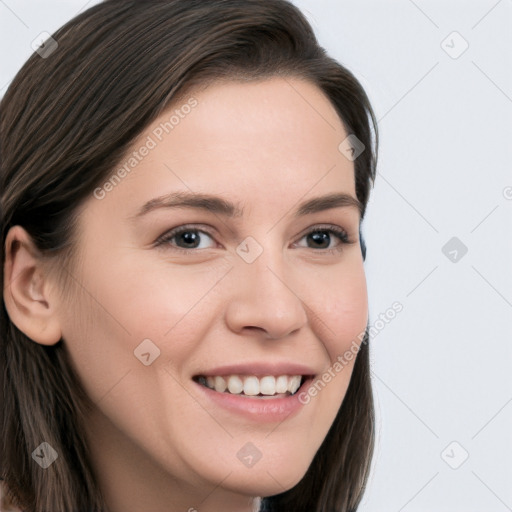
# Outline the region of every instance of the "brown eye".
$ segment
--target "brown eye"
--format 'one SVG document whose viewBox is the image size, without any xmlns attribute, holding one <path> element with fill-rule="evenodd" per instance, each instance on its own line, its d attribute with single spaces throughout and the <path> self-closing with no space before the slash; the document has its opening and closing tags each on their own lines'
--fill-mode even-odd
<svg viewBox="0 0 512 512">
<path fill-rule="evenodd" d="M 314 249 L 335 250 L 341 248 L 342 245 L 350 243 L 347 233 L 343 230 L 338 228 L 331 227 L 329 228 L 315 228 L 302 237 L 301 240 L 306 239 L 306 247 Z"/>
<path fill-rule="evenodd" d="M 202 230 L 188 227 L 179 227 L 165 234 L 156 241 L 156 245 L 160 246 L 165 245 L 171 245 L 178 249 L 186 250 L 203 249 L 214 247 L 212 244 L 208 245 L 208 239 L 213 240 L 210 234 Z"/>
</svg>

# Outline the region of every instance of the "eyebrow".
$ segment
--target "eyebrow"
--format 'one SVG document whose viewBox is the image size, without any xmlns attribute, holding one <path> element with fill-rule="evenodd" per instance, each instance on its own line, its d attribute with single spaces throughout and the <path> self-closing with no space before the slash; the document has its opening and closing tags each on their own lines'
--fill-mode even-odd
<svg viewBox="0 0 512 512">
<path fill-rule="evenodd" d="M 150 200 L 144 204 L 132 218 L 135 219 L 142 217 L 149 213 L 158 209 L 187 208 L 192 208 L 204 210 L 228 217 L 238 217 L 243 216 L 244 209 L 227 200 L 217 196 L 208 194 L 181 191 L 164 195 Z M 305 201 L 299 204 L 295 211 L 295 216 L 299 217 L 335 208 L 356 208 L 362 216 L 363 210 L 363 205 L 359 200 L 349 194 L 343 193 L 335 193 L 313 198 Z"/>
</svg>

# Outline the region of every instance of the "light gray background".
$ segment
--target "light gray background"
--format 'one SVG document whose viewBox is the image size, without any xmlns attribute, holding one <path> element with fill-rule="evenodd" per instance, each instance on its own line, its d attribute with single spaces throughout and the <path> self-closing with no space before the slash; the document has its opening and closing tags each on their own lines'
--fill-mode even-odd
<svg viewBox="0 0 512 512">
<path fill-rule="evenodd" d="M 368 249 L 366 265 L 372 323 L 397 300 L 405 308 L 373 338 L 373 371 L 378 423 L 377 448 L 370 483 L 360 512 L 512 512 L 512 381 L 511 377 L 512 287 L 512 50 L 512 0 L 447 1 L 377 0 L 297 0 L 328 51 L 356 74 L 368 92 L 378 117 L 381 136 L 379 173 L 363 227 Z M 98 2 L 81 0 L 55 1 L 0 0 L 0 33 L 1 51 L 0 96 L 31 51 L 31 43 L 42 31 L 51 33 L 85 7 Z M 445 256 L 441 248 L 454 236 L 466 246 L 468 253 Z M 465 40 L 469 46 L 459 57 Z M 461 462 L 466 451 L 469 458 L 456 469 Z"/>
</svg>

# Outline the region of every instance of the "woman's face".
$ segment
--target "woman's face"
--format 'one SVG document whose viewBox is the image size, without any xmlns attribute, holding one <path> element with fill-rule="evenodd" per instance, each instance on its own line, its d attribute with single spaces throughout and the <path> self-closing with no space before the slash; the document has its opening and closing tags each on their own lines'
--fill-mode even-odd
<svg viewBox="0 0 512 512">
<path fill-rule="evenodd" d="M 76 288 L 75 300 L 62 302 L 62 333 L 77 372 L 96 407 L 86 424 L 95 465 L 113 509 L 148 509 L 165 499 L 176 505 L 202 510 L 229 494 L 234 508 L 241 496 L 269 496 L 293 487 L 304 475 L 333 422 L 347 390 L 354 360 L 334 369 L 334 363 L 357 341 L 367 325 L 367 297 L 364 270 L 358 235 L 360 215 L 356 202 L 353 162 L 338 148 L 348 135 L 329 101 L 315 86 L 300 80 L 274 78 L 263 81 L 218 83 L 190 94 L 158 118 L 139 138 L 123 162 L 113 172 L 112 186 L 102 184 L 82 207 L 79 219 L 79 259 L 71 272 Z M 234 394 L 210 389 L 203 384 L 223 386 L 221 376 Z M 299 377 L 306 381 L 293 397 L 284 388 L 296 389 Z M 267 397 L 236 394 L 244 386 L 246 393 L 265 392 Z M 340 194 L 341 199 L 321 201 L 317 199 Z M 308 387 L 316 382 L 319 392 L 308 393 Z"/>
</svg>

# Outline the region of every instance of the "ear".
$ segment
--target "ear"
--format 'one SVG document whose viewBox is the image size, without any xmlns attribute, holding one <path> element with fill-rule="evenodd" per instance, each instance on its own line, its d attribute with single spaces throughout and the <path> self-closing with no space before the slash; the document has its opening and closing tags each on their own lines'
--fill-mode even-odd
<svg viewBox="0 0 512 512">
<path fill-rule="evenodd" d="M 61 329 L 56 312 L 56 297 L 52 297 L 49 279 L 45 274 L 42 255 L 33 242 L 29 234 L 20 226 L 14 226 L 9 231 L 6 238 L 5 249 L 4 282 L 3 299 L 8 315 L 17 328 L 34 341 L 43 345 L 55 345 L 61 338 Z"/>
</svg>

